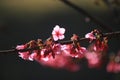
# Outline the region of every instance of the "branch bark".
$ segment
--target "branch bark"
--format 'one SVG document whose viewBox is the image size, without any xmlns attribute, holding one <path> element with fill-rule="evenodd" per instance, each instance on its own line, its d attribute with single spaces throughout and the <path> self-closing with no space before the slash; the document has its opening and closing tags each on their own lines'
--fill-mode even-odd
<svg viewBox="0 0 120 80">
<path fill-rule="evenodd" d="M 10 53 L 23 52 L 35 50 L 39 50 L 39 45 L 38 47 L 25 49 L 21 50 L 13 49 L 5 50 L 1 50 L 0 53 Z M 102 37 L 115 38 L 116 38 L 120 37 L 120 31 L 115 31 L 117 32 L 104 33 L 103 32 L 103 36 Z M 74 42 L 70 40 L 65 40 L 67 41 L 58 41 L 55 43 L 60 43 L 62 45 L 66 44 L 70 44 Z M 80 37 L 79 42 L 85 41 L 89 41 L 91 39 L 85 38 L 81 38 Z"/>
<path fill-rule="evenodd" d="M 109 32 L 110 32 L 114 31 L 109 27 L 107 26 L 109 25 L 104 24 L 99 20 L 95 18 L 95 17 L 91 15 L 83 9 L 74 4 L 68 0 L 59 0 L 68 6 L 72 8 L 78 12 L 83 14 L 84 15 L 88 17 L 98 25 L 100 25 L 98 26 L 105 30 Z"/>
</svg>

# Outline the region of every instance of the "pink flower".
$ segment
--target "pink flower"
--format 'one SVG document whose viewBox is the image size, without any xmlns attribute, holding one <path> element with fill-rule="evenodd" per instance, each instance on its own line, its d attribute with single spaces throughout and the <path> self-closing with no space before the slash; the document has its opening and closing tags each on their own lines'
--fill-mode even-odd
<svg viewBox="0 0 120 80">
<path fill-rule="evenodd" d="M 21 50 L 26 48 L 26 46 L 24 45 L 17 45 L 16 48 L 17 50 Z"/>
<path fill-rule="evenodd" d="M 36 59 L 37 59 L 37 53 L 33 53 L 27 58 L 31 61 L 32 61 Z"/>
<path fill-rule="evenodd" d="M 61 45 L 62 56 L 63 55 L 70 56 L 70 54 L 72 46 L 70 45 Z"/>
<path fill-rule="evenodd" d="M 87 52 L 85 56 L 88 61 L 88 67 L 91 68 L 99 68 L 100 66 L 100 62 L 101 64 L 100 59 L 100 55 L 99 57 L 98 53 L 92 52 Z"/>
<path fill-rule="evenodd" d="M 52 47 L 53 52 L 56 54 L 61 54 L 61 45 L 59 44 L 54 44 Z"/>
<path fill-rule="evenodd" d="M 69 44 L 65 45 L 61 45 L 61 51 L 62 55 L 69 56 L 76 58 L 83 58 L 85 54 L 83 54 L 87 52 L 85 51 L 87 51 L 85 47 L 83 47 L 73 48 L 73 45 Z"/>
<path fill-rule="evenodd" d="M 70 54 L 72 57 L 79 58 L 83 58 L 85 54 L 84 53 L 86 52 L 86 48 L 84 47 L 81 47 L 77 48 L 72 48 L 70 52 Z"/>
<path fill-rule="evenodd" d="M 96 38 L 92 32 L 91 33 L 87 33 L 85 36 L 85 38 L 89 38 L 90 40 L 91 41 L 95 39 L 96 39 Z"/>
<path fill-rule="evenodd" d="M 53 30 L 52 33 L 53 38 L 56 42 L 59 38 L 61 40 L 65 38 L 64 33 L 65 33 L 65 29 L 63 28 L 61 28 L 57 25 L 56 25 Z"/>
<path fill-rule="evenodd" d="M 118 55 L 112 55 L 110 56 L 110 60 L 108 64 L 107 65 L 106 70 L 107 68 L 107 72 L 119 73 L 120 71 L 120 53 L 116 54 Z"/>
<path fill-rule="evenodd" d="M 29 56 L 30 55 L 28 51 L 26 52 L 19 52 L 19 57 L 20 57 L 25 60 L 28 60 Z"/>
<path fill-rule="evenodd" d="M 98 39 L 94 45 L 93 46 L 93 50 L 95 51 L 99 51 L 97 52 L 102 51 L 107 51 L 108 47 L 108 45 L 106 43 L 102 42 L 99 40 Z"/>
<path fill-rule="evenodd" d="M 55 56 L 53 56 L 51 51 L 46 49 L 42 49 L 41 52 L 41 60 L 45 61 L 45 62 L 50 60 L 50 59 L 54 57 Z"/>
<path fill-rule="evenodd" d="M 39 61 L 42 65 L 51 67 L 57 69 L 64 69 L 75 72 L 76 70 L 77 72 L 80 68 L 81 67 L 77 64 L 73 62 L 70 61 L 72 61 L 72 57 L 66 56 L 62 54 L 58 54 L 60 55 L 56 55 L 56 57 L 54 58 L 50 55 L 46 57 L 41 58 Z"/>
<path fill-rule="evenodd" d="M 120 64 L 118 63 L 113 62 L 109 62 L 109 63 L 106 68 L 107 68 L 108 73 L 109 72 L 118 73 L 120 72 Z"/>
</svg>

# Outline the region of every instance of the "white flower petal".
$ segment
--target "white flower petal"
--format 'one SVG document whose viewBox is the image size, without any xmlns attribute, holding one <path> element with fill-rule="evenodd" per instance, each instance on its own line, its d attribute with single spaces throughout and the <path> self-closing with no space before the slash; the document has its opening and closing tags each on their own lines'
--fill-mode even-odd
<svg viewBox="0 0 120 80">
<path fill-rule="evenodd" d="M 85 35 L 86 38 L 95 39 L 95 36 L 91 33 L 89 33 Z"/>
<path fill-rule="evenodd" d="M 26 47 L 23 45 L 17 45 L 16 49 L 19 50 L 24 49 Z"/>
<path fill-rule="evenodd" d="M 57 25 L 54 27 L 54 31 L 59 31 L 60 28 L 59 25 Z"/>
<path fill-rule="evenodd" d="M 33 59 L 30 55 L 28 59 L 31 61 L 33 61 Z"/>
<path fill-rule="evenodd" d="M 47 57 L 41 59 L 44 61 L 48 61 L 50 59 Z"/>
<path fill-rule="evenodd" d="M 60 28 L 59 32 L 60 34 L 64 34 L 65 32 L 65 28 Z"/>
<path fill-rule="evenodd" d="M 58 36 L 54 35 L 53 36 L 54 41 L 57 41 L 58 40 Z"/>
<path fill-rule="evenodd" d="M 56 31 L 53 30 L 52 33 L 52 35 L 56 34 Z"/>
<path fill-rule="evenodd" d="M 85 36 L 85 38 L 89 38 L 91 34 L 92 33 L 87 33 Z"/>
<path fill-rule="evenodd" d="M 65 36 L 64 35 L 60 35 L 59 38 L 60 40 L 65 38 Z"/>
</svg>

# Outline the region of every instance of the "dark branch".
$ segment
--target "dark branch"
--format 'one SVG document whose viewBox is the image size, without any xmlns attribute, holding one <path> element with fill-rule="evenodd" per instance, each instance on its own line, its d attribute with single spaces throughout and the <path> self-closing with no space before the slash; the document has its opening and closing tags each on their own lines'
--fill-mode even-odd
<svg viewBox="0 0 120 80">
<path fill-rule="evenodd" d="M 98 25 L 103 29 L 107 31 L 112 32 L 112 29 L 106 25 L 102 23 L 102 22 L 98 20 L 94 17 L 92 16 L 87 12 L 81 8 L 72 3 L 68 0 L 59 0 L 62 2 L 72 8 L 78 12 L 83 14 L 84 15 L 88 17 Z"/>
<path fill-rule="evenodd" d="M 0 51 L 0 53 L 10 53 L 13 52 L 11 53 L 16 52 L 24 52 L 28 51 L 37 50 L 40 48 L 38 47 L 34 47 L 36 48 L 30 48 L 21 50 L 13 49 Z"/>
<path fill-rule="evenodd" d="M 8 53 L 13 52 L 11 53 L 18 52 L 23 52 L 35 50 L 39 50 L 39 45 L 38 47 L 25 49 L 21 50 L 12 49 L 8 50 L 4 50 L 0 51 L 0 53 Z M 120 31 L 116 31 L 118 32 L 105 33 L 103 33 L 103 37 L 113 38 L 114 37 L 120 37 Z M 66 44 L 70 44 L 74 42 L 70 40 L 66 40 L 68 41 L 59 41 L 55 43 L 60 43 L 61 45 Z M 91 39 L 85 38 L 81 38 L 80 37 L 79 42 L 85 41 L 89 41 Z"/>
</svg>

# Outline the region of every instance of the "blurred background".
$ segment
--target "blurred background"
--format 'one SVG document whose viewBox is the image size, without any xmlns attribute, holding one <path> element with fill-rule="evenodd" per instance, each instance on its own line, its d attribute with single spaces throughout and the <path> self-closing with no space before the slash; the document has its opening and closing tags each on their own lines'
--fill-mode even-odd
<svg viewBox="0 0 120 80">
<path fill-rule="evenodd" d="M 65 28 L 66 30 L 65 37 L 66 35 L 66 40 L 70 39 L 73 33 L 77 34 L 81 37 L 84 37 L 85 34 L 93 30 L 94 29 L 99 29 L 103 32 L 118 31 L 120 31 L 120 1 L 118 0 L 65 0 L 84 10 L 90 15 L 94 17 L 96 19 L 101 23 L 108 26 L 107 28 L 101 26 L 93 20 L 89 18 L 89 16 L 69 6 L 62 1 L 60 0 L 0 0 L 0 50 L 3 50 L 15 48 L 17 44 L 23 44 L 31 40 L 40 38 L 44 40 L 48 38 L 51 34 L 52 30 L 55 25 L 58 25 Z M 120 78 L 120 74 L 108 73 L 106 71 L 104 66 L 102 69 L 89 69 L 84 63 L 84 68 L 79 71 L 75 72 L 71 72 L 64 70 L 58 70 L 47 67 L 43 67 L 43 66 L 36 62 L 32 62 L 23 60 L 19 57 L 17 53 L 10 53 L 6 54 L 0 54 L 0 80 L 56 80 L 54 79 L 61 80 L 113 80 L 119 80 Z M 120 39 L 119 37 L 117 38 L 113 38 L 109 40 L 109 49 L 108 54 L 111 53 L 117 53 L 120 49 Z M 82 46 L 87 46 L 87 44 L 83 42 Z"/>
</svg>

